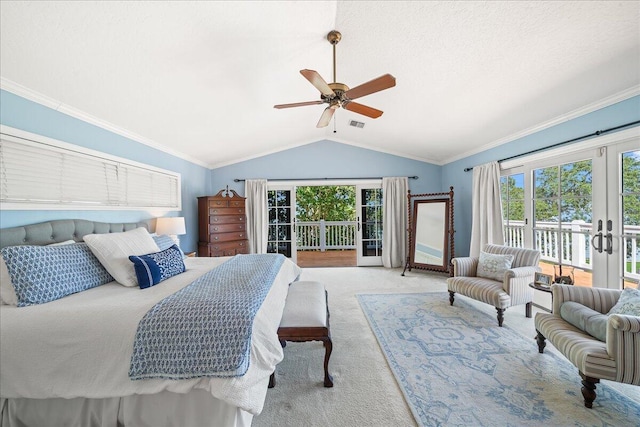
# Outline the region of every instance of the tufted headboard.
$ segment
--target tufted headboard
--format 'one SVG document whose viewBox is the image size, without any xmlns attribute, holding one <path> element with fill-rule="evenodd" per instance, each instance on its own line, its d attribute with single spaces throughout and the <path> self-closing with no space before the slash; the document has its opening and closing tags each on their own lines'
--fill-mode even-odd
<svg viewBox="0 0 640 427">
<path fill-rule="evenodd" d="M 130 223 L 107 223 L 76 219 L 68 220 L 56 220 L 24 226 L 0 229 L 0 248 L 17 245 L 44 245 L 61 242 L 69 240 L 82 241 L 83 236 L 87 234 L 101 234 L 128 231 L 139 227 L 143 227 L 149 230 L 149 226 L 146 222 Z"/>
</svg>

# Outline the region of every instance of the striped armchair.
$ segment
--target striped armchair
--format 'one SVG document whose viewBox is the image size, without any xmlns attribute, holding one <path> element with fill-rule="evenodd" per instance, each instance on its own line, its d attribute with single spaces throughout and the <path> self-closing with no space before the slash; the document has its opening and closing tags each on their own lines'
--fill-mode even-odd
<svg viewBox="0 0 640 427">
<path fill-rule="evenodd" d="M 479 301 L 492 305 L 496 308 L 498 324 L 502 327 L 504 310 L 511 306 L 526 304 L 526 317 L 531 317 L 531 307 L 534 289 L 527 285 L 535 281 L 535 273 L 541 270 L 538 266 L 540 258 L 540 251 L 488 244 L 484 247 L 484 252 L 495 254 L 512 254 L 514 258 L 510 269 L 506 270 L 502 281 L 495 280 L 476 276 L 479 257 L 465 257 L 452 259 L 453 269 L 453 277 L 447 278 L 447 285 L 450 296 L 450 304 L 453 305 L 455 292 Z"/>
<path fill-rule="evenodd" d="M 607 314 L 617 302 L 622 290 L 594 288 L 552 284 L 553 313 L 536 313 L 535 324 L 539 352 L 543 353 L 546 338 L 573 364 L 577 367 L 582 378 L 582 392 L 585 407 L 591 408 L 596 396 L 596 384 L 602 379 L 636 385 L 640 385 L 640 317 L 614 314 L 608 316 L 606 328 L 606 341 L 602 342 L 567 322 L 560 316 L 562 303 L 574 301 L 602 314 Z"/>
</svg>

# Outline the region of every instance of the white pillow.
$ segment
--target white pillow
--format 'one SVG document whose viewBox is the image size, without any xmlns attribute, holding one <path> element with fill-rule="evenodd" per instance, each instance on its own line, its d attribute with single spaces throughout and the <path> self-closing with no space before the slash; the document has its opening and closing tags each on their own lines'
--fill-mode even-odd
<svg viewBox="0 0 640 427">
<path fill-rule="evenodd" d="M 510 269 L 515 255 L 507 254 L 493 254 L 484 252 L 480 252 L 479 261 L 477 269 L 477 276 L 497 280 L 503 282 L 506 270 Z"/>
<path fill-rule="evenodd" d="M 141 227 L 130 231 L 118 233 L 100 234 L 89 234 L 84 236 L 84 240 L 94 254 L 105 268 L 118 283 L 128 287 L 137 287 L 138 283 L 134 268 L 128 257 L 132 255 L 143 255 L 156 252 L 159 252 L 159 248 L 145 228 Z"/>
<path fill-rule="evenodd" d="M 0 255 L 0 303 L 4 305 L 10 305 L 17 306 L 17 296 L 14 288 L 11 282 L 11 278 L 8 271 L 4 258 Z"/>
</svg>

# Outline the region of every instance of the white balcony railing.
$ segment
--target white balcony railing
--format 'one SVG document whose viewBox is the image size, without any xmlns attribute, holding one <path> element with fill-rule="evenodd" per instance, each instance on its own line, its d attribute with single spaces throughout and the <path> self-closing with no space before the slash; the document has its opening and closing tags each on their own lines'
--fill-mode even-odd
<svg viewBox="0 0 640 427">
<path fill-rule="evenodd" d="M 562 223 L 559 230 L 556 222 L 537 222 L 534 231 L 534 247 L 540 250 L 542 260 L 553 262 L 560 260 L 562 264 L 575 266 L 587 270 L 591 270 L 592 248 L 591 240 L 592 224 L 581 221 L 574 221 L 570 223 Z M 638 271 L 637 264 L 640 259 L 640 247 L 638 243 L 640 236 L 640 226 L 625 226 L 623 236 L 623 246 L 625 253 L 625 276 L 640 279 L 640 271 Z M 505 229 L 507 245 L 515 247 L 524 247 L 524 221 L 509 221 L 509 225 Z"/>
<path fill-rule="evenodd" d="M 560 260 L 562 264 L 575 266 L 582 269 L 591 271 L 592 265 L 592 247 L 591 242 L 592 224 L 581 221 L 574 221 L 570 223 L 562 223 L 560 230 L 556 222 L 537 222 L 534 231 L 534 247 L 541 251 L 541 259 L 552 262 Z M 356 233 L 357 221 L 326 221 L 322 220 L 314 222 L 296 222 L 297 250 L 315 250 L 356 249 Z M 640 280 L 640 272 L 637 267 L 640 257 L 640 226 L 625 226 L 623 240 L 623 247 L 625 251 L 625 276 Z M 505 227 L 506 241 L 509 246 L 518 247 L 524 247 L 524 221 L 510 221 L 509 226 Z"/>
<path fill-rule="evenodd" d="M 319 251 L 342 249 L 356 249 L 356 229 L 357 223 L 354 221 L 327 221 L 322 220 L 314 222 L 296 222 L 297 250 L 321 250 Z"/>
</svg>

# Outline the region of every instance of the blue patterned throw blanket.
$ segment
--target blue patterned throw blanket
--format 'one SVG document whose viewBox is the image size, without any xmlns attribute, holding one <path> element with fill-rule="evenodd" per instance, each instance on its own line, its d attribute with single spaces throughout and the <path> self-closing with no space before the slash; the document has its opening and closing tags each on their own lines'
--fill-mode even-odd
<svg viewBox="0 0 640 427">
<path fill-rule="evenodd" d="M 258 255 L 238 255 L 208 272 L 186 287 L 157 303 L 140 321 L 136 334 L 129 373 L 131 380 L 154 378 L 171 379 L 187 379 L 199 377 L 231 377 L 244 375 L 249 367 L 251 338 L 253 321 L 269 291 L 285 259 L 282 254 L 262 254 Z"/>
</svg>

